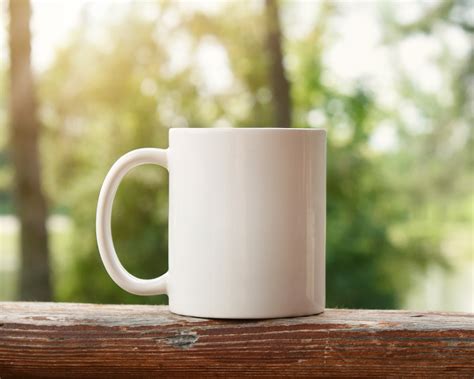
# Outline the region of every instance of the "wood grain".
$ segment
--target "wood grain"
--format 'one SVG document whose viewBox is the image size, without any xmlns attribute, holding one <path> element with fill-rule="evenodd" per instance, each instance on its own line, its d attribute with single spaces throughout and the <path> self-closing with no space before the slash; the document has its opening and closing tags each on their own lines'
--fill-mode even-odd
<svg viewBox="0 0 474 379">
<path fill-rule="evenodd" d="M 37 303 L 0 303 L 0 377 L 101 377 L 214 376 L 237 377 L 249 376 L 270 377 L 363 376 L 474 377 L 474 314 L 456 313 L 419 313 L 402 311 L 346 310 L 327 310 L 324 314 L 308 317 L 255 321 L 212 320 L 184 317 L 171 314 L 165 306 L 143 306 Z"/>
</svg>

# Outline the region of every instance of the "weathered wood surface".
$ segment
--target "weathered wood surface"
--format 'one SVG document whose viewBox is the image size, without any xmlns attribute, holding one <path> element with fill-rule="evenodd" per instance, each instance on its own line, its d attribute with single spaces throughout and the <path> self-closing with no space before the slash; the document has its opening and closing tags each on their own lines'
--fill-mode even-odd
<svg viewBox="0 0 474 379">
<path fill-rule="evenodd" d="M 457 313 L 419 313 L 402 311 L 330 310 L 319 316 L 257 321 L 210 320 L 184 317 L 171 314 L 165 306 L 136 306 L 36 303 L 0 303 L 0 377 L 92 377 L 215 376 L 240 377 L 249 375 L 262 377 L 295 376 L 380 376 L 474 377 L 474 314 Z"/>
</svg>

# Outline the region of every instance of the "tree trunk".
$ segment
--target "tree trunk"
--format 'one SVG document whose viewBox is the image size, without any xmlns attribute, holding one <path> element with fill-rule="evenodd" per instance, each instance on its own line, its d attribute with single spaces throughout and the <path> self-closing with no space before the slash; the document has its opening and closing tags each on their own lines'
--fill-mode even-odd
<svg viewBox="0 0 474 379">
<path fill-rule="evenodd" d="M 274 126 L 287 128 L 291 126 L 292 111 L 291 107 L 290 90 L 290 84 L 285 74 L 283 62 L 281 26 L 279 16 L 279 8 L 277 0 L 265 0 L 265 9 L 267 29 L 267 46 L 270 68 L 270 83 L 272 92 L 274 109 Z"/>
<path fill-rule="evenodd" d="M 30 43 L 31 38 L 30 27 L 31 6 L 28 0 L 10 0 L 9 6 L 10 18 L 10 91 L 11 151 L 14 170 L 14 178 L 15 188 L 14 192 L 16 211 L 20 221 L 21 266 L 20 271 L 20 298 L 24 300 L 51 300 L 51 286 L 49 274 L 48 241 L 46 226 L 47 208 L 41 185 L 39 149 L 38 144 L 40 128 L 37 116 L 33 77 L 30 59 L 31 48 Z"/>
</svg>

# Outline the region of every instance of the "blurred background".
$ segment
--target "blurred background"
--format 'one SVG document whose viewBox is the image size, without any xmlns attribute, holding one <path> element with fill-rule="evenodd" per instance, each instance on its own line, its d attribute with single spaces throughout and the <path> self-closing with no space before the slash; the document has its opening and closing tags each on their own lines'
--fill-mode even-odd
<svg viewBox="0 0 474 379">
<path fill-rule="evenodd" d="M 202 1 L 198 2 L 50 1 L 0 0 L 0 300 L 43 300 L 112 303 L 166 303 L 166 297 L 136 297 L 121 290 L 108 277 L 99 258 L 95 240 L 95 210 L 99 189 L 111 164 L 128 150 L 148 146 L 167 148 L 168 128 L 269 126 L 328 129 L 327 270 L 327 307 L 474 311 L 474 166 L 473 162 L 474 88 L 474 2 L 469 0 L 374 2 L 294 1 Z M 129 174 L 120 188 L 114 205 L 113 224 L 115 244 L 123 264 L 135 275 L 150 279 L 167 270 L 167 171 L 156 167 L 141 167 Z"/>
</svg>

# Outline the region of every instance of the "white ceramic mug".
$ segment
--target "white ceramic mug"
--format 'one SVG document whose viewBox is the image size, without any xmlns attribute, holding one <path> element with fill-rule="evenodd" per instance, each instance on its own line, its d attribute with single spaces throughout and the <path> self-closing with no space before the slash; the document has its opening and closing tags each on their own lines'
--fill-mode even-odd
<svg viewBox="0 0 474 379">
<path fill-rule="evenodd" d="M 243 128 L 182 128 L 170 129 L 169 149 L 146 148 L 135 150 L 121 157 L 113 166 L 105 178 L 98 201 L 96 228 L 99 251 L 108 273 L 117 284 L 126 291 L 140 295 L 168 294 L 170 310 L 175 313 L 192 316 L 218 318 L 271 318 L 315 314 L 324 311 L 325 296 L 326 134 L 324 130 L 307 129 Z M 115 252 L 111 232 L 111 217 L 113 200 L 120 182 L 129 170 L 141 164 L 156 164 L 169 169 L 169 271 L 156 279 L 145 280 L 134 277 L 123 268 Z"/>
</svg>

